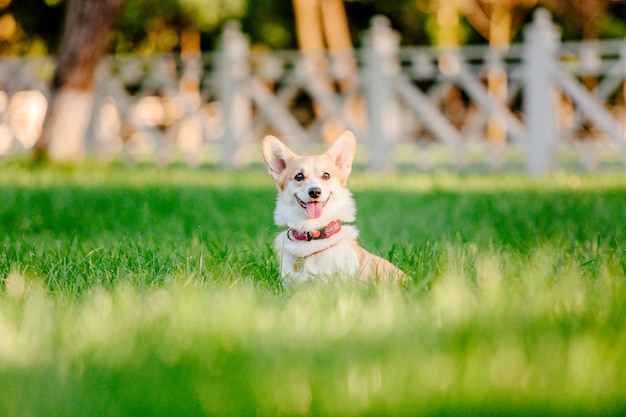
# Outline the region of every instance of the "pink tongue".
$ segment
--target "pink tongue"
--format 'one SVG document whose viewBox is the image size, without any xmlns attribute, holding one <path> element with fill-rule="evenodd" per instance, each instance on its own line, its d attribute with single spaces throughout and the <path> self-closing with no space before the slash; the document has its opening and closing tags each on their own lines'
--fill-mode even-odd
<svg viewBox="0 0 626 417">
<path fill-rule="evenodd" d="M 306 210 L 309 217 L 314 218 L 318 218 L 322 215 L 323 207 L 323 203 L 321 202 L 309 202 L 311 203 L 307 203 L 307 205 Z"/>
</svg>

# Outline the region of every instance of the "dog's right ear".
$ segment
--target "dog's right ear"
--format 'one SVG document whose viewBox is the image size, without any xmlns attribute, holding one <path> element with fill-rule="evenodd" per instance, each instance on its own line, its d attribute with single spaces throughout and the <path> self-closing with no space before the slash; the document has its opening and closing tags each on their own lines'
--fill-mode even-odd
<svg viewBox="0 0 626 417">
<path fill-rule="evenodd" d="M 351 172 L 352 164 L 356 150 L 357 143 L 354 134 L 349 131 L 344 131 L 332 144 L 326 153 L 334 162 L 337 167 L 342 173 L 345 181 Z"/>
<path fill-rule="evenodd" d="M 285 169 L 289 161 L 296 157 L 296 154 L 291 151 L 287 146 L 274 136 L 268 135 L 262 140 L 262 154 L 270 175 L 276 182 Z"/>
</svg>

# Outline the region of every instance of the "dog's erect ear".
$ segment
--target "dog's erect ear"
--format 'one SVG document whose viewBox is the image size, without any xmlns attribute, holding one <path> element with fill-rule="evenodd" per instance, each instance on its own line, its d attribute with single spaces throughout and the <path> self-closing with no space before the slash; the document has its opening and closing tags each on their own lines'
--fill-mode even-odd
<svg viewBox="0 0 626 417">
<path fill-rule="evenodd" d="M 347 178 L 351 171 L 352 165 L 356 150 L 356 139 L 353 133 L 349 131 L 344 131 L 333 143 L 326 152 L 332 159 L 337 167 L 339 168 L 346 178 Z"/>
<path fill-rule="evenodd" d="M 262 151 L 263 157 L 268 169 L 270 176 L 276 181 L 285 169 L 289 161 L 297 156 L 290 149 L 274 136 L 268 135 L 263 139 L 262 146 Z"/>
</svg>

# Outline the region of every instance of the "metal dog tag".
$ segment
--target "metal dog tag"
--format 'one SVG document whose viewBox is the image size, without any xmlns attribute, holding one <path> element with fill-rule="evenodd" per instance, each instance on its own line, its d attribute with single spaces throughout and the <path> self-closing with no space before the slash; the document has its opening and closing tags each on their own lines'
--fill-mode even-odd
<svg viewBox="0 0 626 417">
<path fill-rule="evenodd" d="M 304 259 L 300 257 L 297 257 L 295 261 L 293 267 L 294 272 L 298 272 L 302 270 L 304 266 Z"/>
</svg>

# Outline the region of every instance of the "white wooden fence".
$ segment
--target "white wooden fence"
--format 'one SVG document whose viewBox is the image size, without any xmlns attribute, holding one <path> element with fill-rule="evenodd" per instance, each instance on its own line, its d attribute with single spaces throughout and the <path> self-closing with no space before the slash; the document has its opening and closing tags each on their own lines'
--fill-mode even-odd
<svg viewBox="0 0 626 417">
<path fill-rule="evenodd" d="M 314 151 L 344 128 L 354 130 L 361 143 L 358 159 L 373 169 L 388 169 L 402 164 L 424 169 L 441 165 L 462 169 L 479 165 L 494 168 L 522 165 L 531 173 L 543 173 L 558 165 L 566 167 L 576 164 L 591 170 L 599 166 L 624 167 L 626 119 L 624 98 L 626 71 L 626 44 L 625 40 L 563 43 L 547 12 L 539 9 L 524 33 L 524 43 L 498 49 L 481 46 L 467 46 L 456 49 L 420 47 L 399 47 L 399 37 L 383 16 L 374 18 L 361 50 L 303 56 L 296 51 L 252 51 L 247 38 L 234 22 L 225 27 L 218 51 L 202 55 L 112 56 L 101 66 L 94 110 L 87 137 L 88 147 L 93 154 L 106 157 L 151 158 L 165 163 L 182 154 L 189 164 L 216 162 L 228 166 L 241 166 L 259 160 L 259 142 L 266 133 L 276 134 L 303 152 Z M 47 83 L 54 69 L 51 58 L 0 60 L 0 154 L 8 155 L 30 150 L 39 133 L 47 104 Z"/>
</svg>

